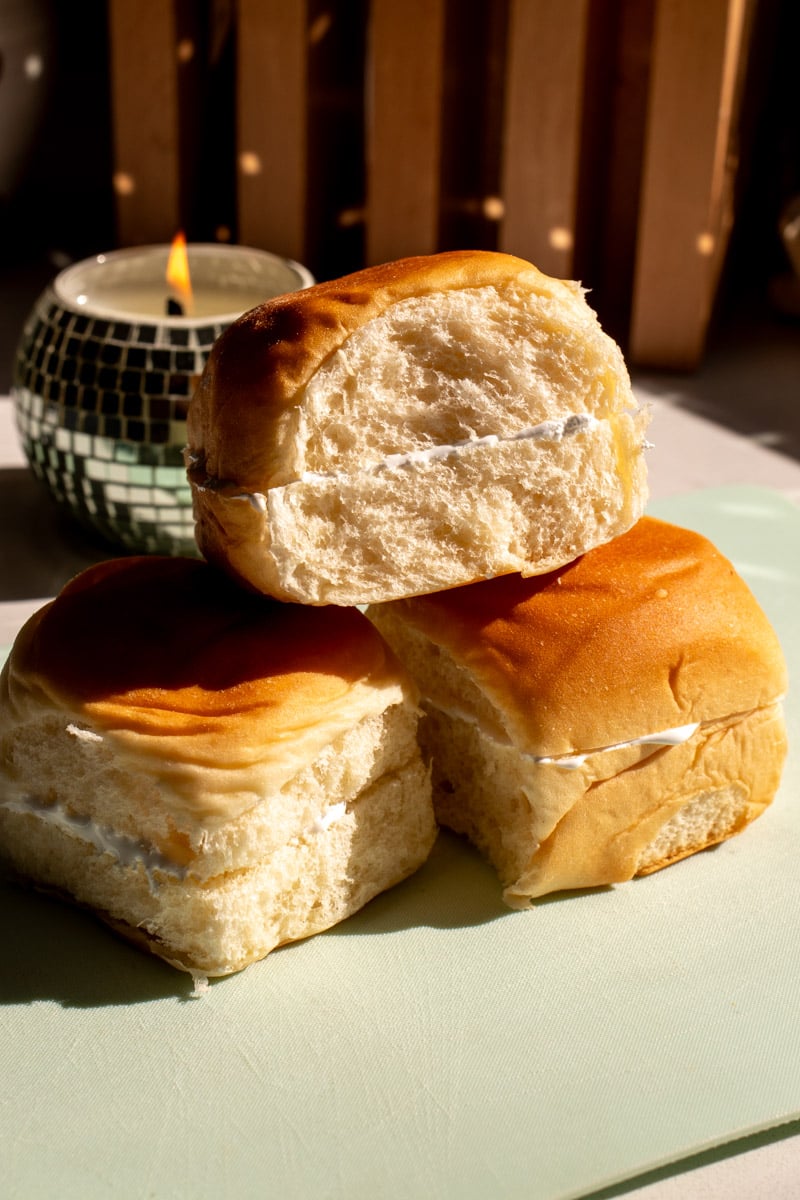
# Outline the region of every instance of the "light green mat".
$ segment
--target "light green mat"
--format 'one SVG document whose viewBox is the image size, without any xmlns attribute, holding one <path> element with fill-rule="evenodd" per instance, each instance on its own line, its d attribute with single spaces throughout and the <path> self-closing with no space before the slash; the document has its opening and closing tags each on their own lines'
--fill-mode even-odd
<svg viewBox="0 0 800 1200">
<path fill-rule="evenodd" d="M 466 845 L 444 835 L 423 871 L 335 930 L 281 951 L 191 1000 L 191 981 L 121 943 L 85 914 L 9 887 L 0 893 L 0 1137 L 3 1147 L 0 1193 L 9 1198 L 279 1198 L 283 1200 L 499 1200 L 548 1200 L 579 1196 L 800 1116 L 800 751 L 798 686 L 787 701 L 793 750 L 779 797 L 767 814 L 740 838 L 631 885 L 547 901 L 526 914 L 504 909 L 494 875 Z M 800 680 L 800 510 L 776 494 L 750 488 L 697 493 L 652 505 L 651 512 L 707 533 L 734 561 L 779 629 L 795 684 Z"/>
</svg>

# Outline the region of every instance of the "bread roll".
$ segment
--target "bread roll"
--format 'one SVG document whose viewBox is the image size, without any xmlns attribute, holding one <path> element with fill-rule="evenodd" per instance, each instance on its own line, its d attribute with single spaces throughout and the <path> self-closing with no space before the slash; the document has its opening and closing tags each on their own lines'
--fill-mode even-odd
<svg viewBox="0 0 800 1200">
<path fill-rule="evenodd" d="M 474 251 L 400 260 L 270 301 L 247 314 L 224 333 L 212 354 L 189 409 L 187 467 L 194 498 L 197 544 L 207 558 L 247 584 L 272 596 L 308 604 L 363 604 L 430 592 L 510 572 L 528 575 L 548 571 L 628 529 L 641 514 L 647 493 L 643 446 L 644 414 L 637 409 L 620 349 L 601 329 L 578 284 L 550 279 L 525 261 L 503 254 Z"/>
<path fill-rule="evenodd" d="M 237 971 L 279 945 L 327 929 L 418 868 L 436 837 L 428 777 L 416 741 L 417 690 L 369 622 L 358 610 L 302 608 L 246 593 L 206 564 L 189 559 L 135 558 L 103 564 L 84 572 L 22 628 L 0 679 L 0 853 L 20 876 L 89 906 L 176 966 L 208 977 Z"/>
<path fill-rule="evenodd" d="M 523 907 L 548 892 L 617 883 L 660 868 L 739 832 L 771 802 L 779 782 L 787 744 L 781 702 L 788 681 L 778 638 L 743 580 L 709 541 L 690 531 L 645 517 L 631 531 L 561 570 L 533 579 L 510 576 L 431 596 L 372 607 L 368 613 L 416 678 L 424 697 L 423 743 L 433 762 L 435 807 L 440 822 L 469 837 L 496 865 L 510 906 Z"/>
</svg>

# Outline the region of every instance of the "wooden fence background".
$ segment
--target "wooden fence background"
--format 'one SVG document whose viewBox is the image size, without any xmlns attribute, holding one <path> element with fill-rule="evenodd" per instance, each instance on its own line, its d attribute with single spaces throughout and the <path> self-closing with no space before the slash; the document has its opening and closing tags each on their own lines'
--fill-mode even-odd
<svg viewBox="0 0 800 1200">
<path fill-rule="evenodd" d="M 461 246 L 497 247 L 528 258 L 549 274 L 583 279 L 604 322 L 636 363 L 681 368 L 695 366 L 701 356 L 734 213 L 739 114 L 756 0 L 109 0 L 115 205 L 119 245 L 169 240 L 177 229 L 263 247 L 305 261 L 320 279 L 385 259 Z"/>
</svg>

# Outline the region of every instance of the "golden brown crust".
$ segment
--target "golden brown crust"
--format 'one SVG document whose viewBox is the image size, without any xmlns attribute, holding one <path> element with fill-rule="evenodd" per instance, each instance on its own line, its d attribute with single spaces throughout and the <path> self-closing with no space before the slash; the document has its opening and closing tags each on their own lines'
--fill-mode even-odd
<svg viewBox="0 0 800 1200">
<path fill-rule="evenodd" d="M 524 280 L 526 285 L 575 305 L 578 285 L 551 279 L 527 262 L 510 255 L 476 250 L 414 257 L 384 264 L 269 301 L 248 313 L 226 331 L 215 346 L 189 410 L 187 464 L 190 481 L 201 486 L 209 479 L 223 482 L 234 481 L 241 489 L 263 490 L 284 482 L 275 427 L 322 362 L 337 350 L 353 332 L 395 304 L 410 297 L 459 288 L 475 288 Z"/>
<path fill-rule="evenodd" d="M 787 690 L 786 666 L 776 634 L 749 589 L 730 563 L 708 540 L 695 533 L 652 518 L 643 518 L 628 532 L 556 572 L 533 578 L 508 576 L 425 597 L 396 601 L 389 608 L 435 643 L 443 647 L 497 706 L 512 738 L 526 752 L 551 755 L 580 752 L 686 724 L 744 713 L 772 703 Z"/>
<path fill-rule="evenodd" d="M 506 898 L 513 905 L 516 897 L 525 907 L 530 897 L 561 890 L 618 883 L 659 870 L 739 834 L 768 808 L 778 788 L 787 749 L 786 731 L 781 706 L 776 704 L 743 716 L 702 727 L 690 742 L 656 752 L 637 769 L 622 770 L 590 785 L 536 850 L 527 871 L 509 887 Z M 652 853 L 664 828 L 672 820 L 685 823 L 686 833 L 668 838 L 663 853 Z M 703 805 L 707 816 L 694 827 L 691 817 L 692 806 Z"/>
<path fill-rule="evenodd" d="M 362 683 L 378 689 L 405 677 L 390 652 L 366 619 L 355 609 L 318 610 L 285 604 L 245 592 L 204 562 L 190 559 L 150 557 L 113 560 L 83 571 L 55 600 L 35 614 L 18 636 L 6 669 L 10 703 L 5 709 L 7 721 L 24 696 L 81 715 L 102 729 L 169 738 L 171 757 L 212 764 L 241 756 L 256 731 L 261 742 L 285 737 L 347 703 L 348 694 Z"/>
</svg>

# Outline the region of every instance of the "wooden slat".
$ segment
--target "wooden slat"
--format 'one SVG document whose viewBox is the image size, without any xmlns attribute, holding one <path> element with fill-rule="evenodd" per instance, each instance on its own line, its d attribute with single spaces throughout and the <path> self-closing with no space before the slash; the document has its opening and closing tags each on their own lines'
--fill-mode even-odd
<svg viewBox="0 0 800 1200">
<path fill-rule="evenodd" d="M 115 204 L 118 243 L 125 245 L 169 241 L 181 224 L 179 107 L 175 12 L 172 0 L 109 0 L 109 20 Z"/>
<path fill-rule="evenodd" d="M 579 239 L 576 276 L 590 287 L 590 302 L 600 315 L 605 330 L 627 348 L 631 317 L 631 291 L 634 272 L 644 144 L 655 0 L 616 0 L 616 22 L 604 25 L 605 41 L 602 87 L 594 87 L 595 99 L 585 101 L 593 105 L 593 119 L 583 127 L 584 151 L 589 163 L 582 164 Z M 605 12 L 593 10 L 589 39 L 593 60 L 597 52 L 596 24 L 608 15 L 608 1 L 604 0 Z"/>
<path fill-rule="evenodd" d="M 571 276 L 576 227 L 582 103 L 589 0 L 511 0 L 509 14 L 507 78 L 503 142 L 503 181 L 504 216 L 499 247 L 530 260 L 547 273 L 562 277 Z"/>
<path fill-rule="evenodd" d="M 441 119 L 445 0 L 372 0 L 368 43 L 367 180 L 366 259 L 371 264 L 411 254 L 426 254 L 437 250 L 439 216 Z"/>
<path fill-rule="evenodd" d="M 304 261 L 306 253 L 308 67 L 307 0 L 238 0 L 237 120 L 238 124 L 237 171 L 239 241 Z"/>
<path fill-rule="evenodd" d="M 712 264 L 712 290 L 716 291 L 734 221 L 734 196 L 739 157 L 738 131 L 747 70 L 747 62 L 754 25 L 757 0 L 734 0 L 730 7 L 723 67 L 718 135 L 712 174 L 710 209 L 716 225 L 716 241 Z"/>
<path fill-rule="evenodd" d="M 634 362 L 679 368 L 695 367 L 703 351 L 724 244 L 729 227 L 730 182 L 728 152 L 731 134 L 734 82 L 740 73 L 746 0 L 659 0 L 656 12 L 652 69 L 629 352 Z"/>
</svg>

